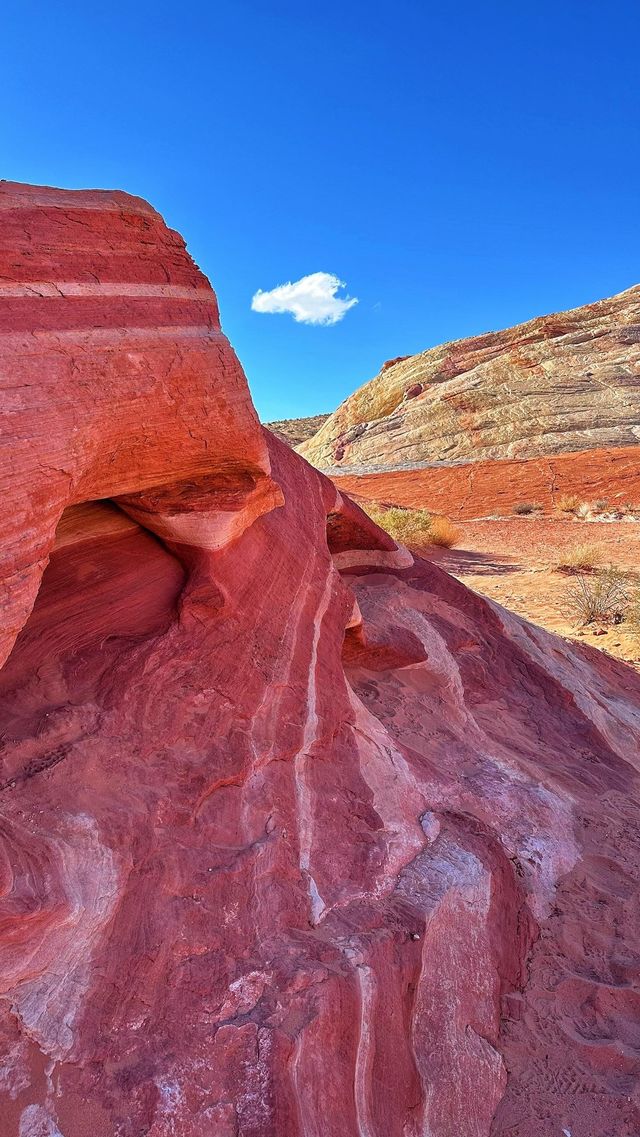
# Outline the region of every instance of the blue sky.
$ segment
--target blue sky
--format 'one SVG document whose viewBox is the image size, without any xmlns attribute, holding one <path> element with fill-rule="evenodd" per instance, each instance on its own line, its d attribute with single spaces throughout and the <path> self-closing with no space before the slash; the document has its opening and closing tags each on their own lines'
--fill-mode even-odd
<svg viewBox="0 0 640 1137">
<path fill-rule="evenodd" d="M 245 366 L 258 409 L 264 419 L 327 411 L 376 372 L 384 359 L 606 296 L 640 281 L 640 84 L 637 61 L 640 19 L 638 0 L 540 0 L 534 3 L 466 0 L 451 4 L 398 0 L 390 6 L 346 0 L 303 5 L 285 0 L 175 3 L 113 0 L 107 5 L 4 0 L 0 44 L 0 154 L 5 178 L 74 187 L 117 187 L 147 197 L 181 233 L 218 293 L 224 326 Z M 358 301 L 332 326 L 314 326 L 251 310 L 252 294 L 319 272 L 335 274 Z"/>
</svg>

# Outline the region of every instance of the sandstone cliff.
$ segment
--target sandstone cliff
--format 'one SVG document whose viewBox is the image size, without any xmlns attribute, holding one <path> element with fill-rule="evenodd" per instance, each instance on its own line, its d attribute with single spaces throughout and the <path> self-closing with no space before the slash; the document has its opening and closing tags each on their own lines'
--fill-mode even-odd
<svg viewBox="0 0 640 1137">
<path fill-rule="evenodd" d="M 639 1130 L 638 943 L 640 681 L 633 672 L 594 651 L 579 649 L 526 624 L 398 547 L 324 477 L 258 425 L 240 367 L 219 328 L 215 298 L 178 239 L 146 204 L 121 194 L 70 193 L 0 185 L 0 380 L 4 407 L 1 524 L 5 667 L 1 674 L 0 1120 L 3 1137 L 468 1137 L 630 1137 Z"/>
<path fill-rule="evenodd" d="M 590 449 L 634 445 L 640 440 L 640 285 L 616 296 L 572 311 L 539 318 L 507 330 L 448 343 L 385 365 L 378 376 L 355 392 L 330 417 L 314 438 L 298 446 L 299 452 L 319 468 L 384 467 L 444 460 L 529 458 Z"/>
</svg>

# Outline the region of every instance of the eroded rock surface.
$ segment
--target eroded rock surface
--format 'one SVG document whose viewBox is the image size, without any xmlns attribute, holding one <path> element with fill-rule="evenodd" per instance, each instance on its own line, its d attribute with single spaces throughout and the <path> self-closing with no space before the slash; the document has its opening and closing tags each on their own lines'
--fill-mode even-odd
<svg viewBox="0 0 640 1137">
<path fill-rule="evenodd" d="M 185 250 L 184 243 L 146 202 L 120 193 L 76 193 L 0 182 L 0 387 L 3 403 L 3 441 L 0 491 L 4 500 L 0 575 L 8 596 L 0 639 L 1 660 L 30 610 L 62 511 L 68 504 L 161 488 L 165 503 L 154 509 L 165 528 L 183 531 L 190 517 L 201 530 L 211 524 L 194 507 L 202 477 L 208 510 L 232 515 L 231 499 L 247 501 L 243 523 L 274 503 L 266 447 L 239 362 L 221 331 L 215 295 Z"/>
<path fill-rule="evenodd" d="M 640 681 L 632 671 L 592 650 L 576 648 L 523 622 L 397 546 L 324 477 L 257 425 L 241 370 L 219 330 L 212 292 L 155 212 L 124 195 L 67 194 L 5 186 L 0 226 L 5 305 L 14 303 L 18 271 L 39 283 L 39 295 L 21 294 L 33 331 L 2 328 L 0 355 L 12 415 L 5 441 L 8 478 L 1 500 L 4 571 L 13 587 L 5 604 L 8 659 L 0 678 L 2 736 L 0 958 L 1 1132 L 9 1137 L 554 1137 L 631 1137 L 640 1128 L 639 812 Z M 132 280 L 199 292 L 190 299 L 152 294 L 155 326 L 140 327 L 147 301 L 129 290 Z M 79 326 L 86 299 L 69 282 L 93 284 L 91 325 Z M 145 235 L 131 255 L 117 252 L 132 230 Z"/>
<path fill-rule="evenodd" d="M 425 509 L 459 519 L 464 519 L 508 513 L 521 503 L 537 503 L 546 511 L 553 511 L 567 497 L 586 503 L 604 500 L 612 509 L 626 507 L 640 511 L 640 449 L 635 446 L 577 452 L 543 458 L 469 462 L 457 464 L 435 464 L 431 466 L 387 472 L 355 473 L 335 471 L 332 476 L 341 491 L 371 500 L 392 503 L 405 507 Z"/>
<path fill-rule="evenodd" d="M 344 401 L 313 438 L 297 447 L 317 468 L 413 465 L 424 461 L 532 458 L 588 449 L 636 445 L 640 439 L 640 290 L 639 285 L 609 299 L 567 312 L 539 318 L 506 330 L 448 343 L 384 365 L 380 374 Z"/>
</svg>

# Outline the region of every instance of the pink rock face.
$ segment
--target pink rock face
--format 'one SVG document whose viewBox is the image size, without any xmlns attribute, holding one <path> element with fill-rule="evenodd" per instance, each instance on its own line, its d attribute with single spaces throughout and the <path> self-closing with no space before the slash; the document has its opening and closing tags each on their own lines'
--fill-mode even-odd
<svg viewBox="0 0 640 1137">
<path fill-rule="evenodd" d="M 635 673 L 592 649 L 574 647 L 525 623 L 398 547 L 314 469 L 258 427 L 240 367 L 218 328 L 213 293 L 155 212 L 129 197 L 6 187 L 0 220 L 3 303 L 32 321 L 32 333 L 17 331 L 8 315 L 0 346 L 9 402 L 8 483 L 1 500 L 4 570 L 11 584 L 5 629 L 19 633 L 0 677 L 2 711 L 0 965 L 0 1132 L 7 1137 L 496 1137 L 632 1137 L 640 1128 L 638 743 L 640 739 L 640 683 Z M 192 289 L 191 300 L 156 295 L 141 333 L 145 300 L 128 289 L 134 282 Z M 92 298 L 91 323 L 83 325 L 70 282 L 112 285 Z M 41 293 L 14 306 L 19 283 L 37 279 Z"/>
<path fill-rule="evenodd" d="M 0 643 L 0 660 L 4 658 L 31 607 L 63 509 L 69 504 L 150 490 L 163 496 L 154 509 L 164 535 L 174 532 L 187 542 L 211 543 L 206 534 L 220 513 L 239 516 L 238 502 L 245 504 L 242 524 L 277 500 L 278 492 L 269 479 L 266 447 L 238 360 L 221 331 L 216 300 L 210 286 L 186 252 L 184 243 L 146 202 L 121 193 L 78 193 L 0 182 L 0 388 L 3 404 L 3 457 L 0 492 L 4 500 L 0 577 L 7 592 Z M 205 510 L 198 493 L 204 478 Z M 174 501 L 171 487 L 180 486 Z"/>
</svg>

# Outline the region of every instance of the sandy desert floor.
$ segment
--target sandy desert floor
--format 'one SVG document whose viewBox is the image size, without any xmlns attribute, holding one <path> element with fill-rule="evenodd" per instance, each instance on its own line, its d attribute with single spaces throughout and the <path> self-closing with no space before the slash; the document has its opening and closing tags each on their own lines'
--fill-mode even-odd
<svg viewBox="0 0 640 1137">
<path fill-rule="evenodd" d="M 612 564 L 629 573 L 632 586 L 640 588 L 640 522 L 604 522 L 525 517 L 461 522 L 456 523 L 460 533 L 459 545 L 451 550 L 428 548 L 419 550 L 423 556 L 436 562 L 470 587 L 543 627 L 567 637 L 584 640 L 620 659 L 630 662 L 640 669 L 640 644 L 625 623 L 608 628 L 603 625 L 576 626 L 566 611 L 565 592 L 572 578 L 554 567 L 562 552 L 579 544 L 592 544 L 601 548 L 604 564 Z"/>
</svg>

